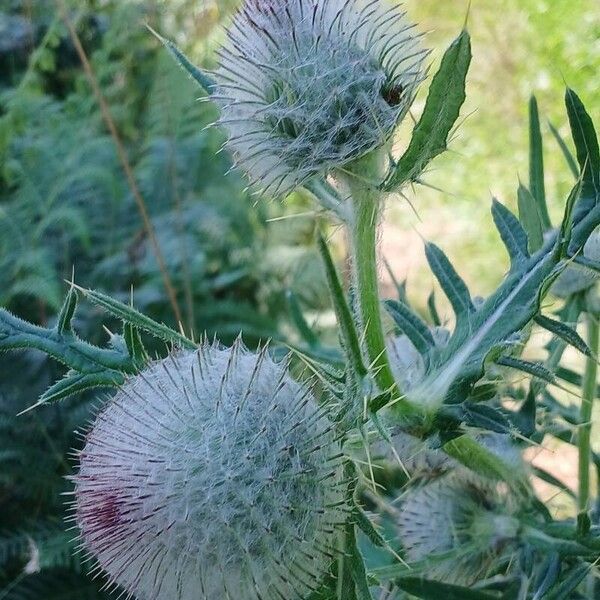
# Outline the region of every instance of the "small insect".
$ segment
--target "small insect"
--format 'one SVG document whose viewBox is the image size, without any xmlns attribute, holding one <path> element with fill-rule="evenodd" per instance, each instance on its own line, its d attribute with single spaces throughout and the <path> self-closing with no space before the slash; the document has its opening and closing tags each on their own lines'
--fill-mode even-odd
<svg viewBox="0 0 600 600">
<path fill-rule="evenodd" d="M 381 88 L 381 94 L 384 100 L 391 106 L 397 106 L 402 100 L 404 89 L 403 84 L 398 84 L 394 85 L 386 84 Z"/>
</svg>

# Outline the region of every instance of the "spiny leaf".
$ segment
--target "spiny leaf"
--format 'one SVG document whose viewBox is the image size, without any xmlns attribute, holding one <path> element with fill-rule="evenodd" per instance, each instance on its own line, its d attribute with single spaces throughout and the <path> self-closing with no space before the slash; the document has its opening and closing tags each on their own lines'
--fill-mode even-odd
<svg viewBox="0 0 600 600">
<path fill-rule="evenodd" d="M 528 242 L 528 248 L 531 253 L 538 251 L 543 246 L 543 236 L 544 228 L 538 206 L 536 200 L 528 189 L 520 184 L 517 191 L 519 215 L 519 219 L 523 227 L 527 234 Z"/>
<path fill-rule="evenodd" d="M 47 389 L 40 397 L 37 403 L 21 413 L 28 412 L 33 409 L 48 403 L 59 401 L 91 389 L 100 388 L 111 388 L 121 386 L 125 380 L 124 374 L 118 371 L 111 371 L 107 370 L 102 372 L 87 374 L 78 373 L 74 371 L 69 371 L 66 376 Z"/>
<path fill-rule="evenodd" d="M 443 446 L 443 450 L 450 456 L 456 459 L 462 464 L 477 473 L 494 480 L 503 481 L 513 484 L 522 485 L 521 474 L 517 472 L 500 458 L 488 450 L 472 438 L 466 435 L 460 435 L 447 442 Z"/>
<path fill-rule="evenodd" d="M 128 355 L 120 350 L 96 347 L 80 339 L 72 332 L 66 331 L 61 334 L 55 329 L 46 329 L 32 324 L 20 319 L 4 309 L 0 309 L 0 351 L 27 348 L 34 348 L 40 350 L 74 370 L 83 373 L 96 374 L 106 370 L 114 370 L 129 373 L 136 373 L 136 368 Z"/>
<path fill-rule="evenodd" d="M 403 282 L 398 281 L 388 261 L 384 258 L 384 264 L 387 271 L 397 291 L 398 296 L 398 300 L 402 302 L 407 303 L 406 289 L 406 280 L 402 281 Z"/>
<path fill-rule="evenodd" d="M 576 149 L 577 158 L 583 177 L 583 184 L 582 195 L 587 198 L 593 198 L 595 203 L 600 195 L 600 150 L 596 133 L 592 120 L 580 99 L 574 91 L 567 87 L 565 98 L 568 116 L 572 134 Z"/>
<path fill-rule="evenodd" d="M 497 364 L 518 370 L 543 380 L 551 384 L 555 384 L 555 378 L 552 372 L 547 369 L 542 363 L 536 362 L 532 362 L 508 356 L 503 356 L 497 359 Z"/>
<path fill-rule="evenodd" d="M 527 234 L 523 228 L 519 220 L 505 206 L 494 198 L 492 205 L 492 214 L 495 224 L 508 251 L 511 261 L 511 266 L 513 269 L 520 263 L 529 258 Z"/>
<path fill-rule="evenodd" d="M 506 433 L 510 432 L 511 426 L 507 418 L 497 409 L 490 406 L 465 402 L 463 406 L 465 423 L 468 425 L 484 429 L 498 433 Z"/>
<path fill-rule="evenodd" d="M 137 328 L 131 324 L 126 322 L 123 327 L 123 337 L 128 351 L 134 362 L 141 367 L 148 361 L 148 355 L 145 349 L 139 332 Z"/>
<path fill-rule="evenodd" d="M 581 564 L 575 566 L 571 571 L 568 576 L 559 583 L 545 596 L 544 600 L 567 600 L 572 597 L 571 595 L 590 572 L 591 568 L 590 565 L 585 564 Z"/>
<path fill-rule="evenodd" d="M 428 327 L 416 314 L 411 311 L 409 307 L 402 303 L 394 300 L 387 300 L 384 304 L 388 312 L 398 327 L 410 340 L 421 355 L 425 356 L 431 348 L 435 346 L 435 342 L 432 334 Z"/>
<path fill-rule="evenodd" d="M 540 467 L 532 466 L 531 468 L 536 476 L 541 479 L 545 482 L 556 487 L 565 493 L 569 496 L 575 498 L 574 492 L 566 485 L 552 474 Z"/>
<path fill-rule="evenodd" d="M 425 600 L 499 600 L 500 596 L 495 594 L 485 592 L 470 588 L 422 578 L 414 577 L 402 577 L 395 582 L 400 589 L 418 598 Z"/>
<path fill-rule="evenodd" d="M 59 334 L 61 334 L 72 329 L 71 323 L 76 309 L 78 300 L 76 291 L 71 287 L 66 297 L 57 319 L 57 323 L 56 327 Z"/>
<path fill-rule="evenodd" d="M 445 254 L 439 247 L 432 243 L 427 243 L 425 247 L 426 257 L 433 272 L 450 302 L 457 317 L 457 321 L 461 321 L 471 313 L 475 311 L 468 288 L 456 271 Z"/>
<path fill-rule="evenodd" d="M 204 92 L 210 95 L 216 90 L 216 83 L 205 71 L 194 65 L 184 53 L 171 41 L 158 34 L 154 29 L 147 25 L 150 31 L 169 51 L 182 68 L 197 82 Z"/>
<path fill-rule="evenodd" d="M 591 357 L 592 353 L 585 341 L 579 335 L 576 330 L 558 320 L 551 319 L 542 315 L 537 315 L 534 320 L 537 324 L 566 342 L 571 345 L 585 355 Z"/>
<path fill-rule="evenodd" d="M 103 308 L 115 317 L 166 342 L 172 343 L 181 347 L 192 350 L 197 348 L 196 344 L 184 336 L 165 325 L 155 321 L 131 307 L 97 291 L 77 287 L 84 295 L 88 299 L 94 304 Z"/>
<path fill-rule="evenodd" d="M 559 575 L 561 566 L 561 561 L 560 556 L 556 553 L 552 553 L 546 560 L 542 566 L 542 569 L 536 585 L 535 593 L 532 600 L 542 600 L 543 597 L 556 581 Z"/>
<path fill-rule="evenodd" d="M 319 340 L 315 333 L 311 329 L 304 316 L 297 297 L 291 290 L 287 290 L 286 296 L 291 317 L 299 333 L 310 348 L 314 348 L 320 345 Z"/>
<path fill-rule="evenodd" d="M 433 324 L 438 327 L 442 325 L 439 315 L 436 304 L 435 291 L 433 291 L 429 294 L 427 302 L 428 308 Z"/>
<path fill-rule="evenodd" d="M 538 106 L 536 98 L 532 95 L 529 105 L 529 117 L 530 121 L 529 130 L 529 167 L 530 171 L 529 186 L 532 195 L 536 202 L 542 225 L 544 231 L 551 228 L 551 223 L 546 200 L 544 176 L 543 144 L 540 126 Z"/>
<path fill-rule="evenodd" d="M 400 188 L 406 181 L 414 181 L 422 172 L 430 161 L 446 149 L 448 137 L 457 119 L 465 98 L 466 78 L 471 59 L 471 50 L 470 37 L 467 31 L 463 31 L 447 50 L 442 59 L 441 64 L 431 83 L 423 114 L 415 128 L 408 148 L 393 169 L 383 186 L 387 192 Z"/>
<path fill-rule="evenodd" d="M 553 124 L 549 122 L 548 124 L 551 132 L 557 142 L 570 169 L 573 175 L 577 180 L 579 177 L 579 169 L 576 161 L 573 155 L 562 137 L 559 132 Z"/>
<path fill-rule="evenodd" d="M 325 268 L 326 276 L 330 290 L 338 323 L 344 343 L 345 350 L 356 374 L 360 377 L 366 376 L 367 370 L 363 362 L 359 339 L 349 306 L 346 301 L 340 281 L 332 258 L 326 243 L 321 233 L 317 234 L 317 243 Z"/>
<path fill-rule="evenodd" d="M 349 558 L 351 574 L 355 585 L 356 600 L 373 600 L 372 594 L 370 593 L 364 561 L 357 544 L 355 529 L 353 525 L 348 529 L 347 546 L 346 551 L 351 553 Z M 345 600 L 346 596 L 341 596 Z"/>
</svg>

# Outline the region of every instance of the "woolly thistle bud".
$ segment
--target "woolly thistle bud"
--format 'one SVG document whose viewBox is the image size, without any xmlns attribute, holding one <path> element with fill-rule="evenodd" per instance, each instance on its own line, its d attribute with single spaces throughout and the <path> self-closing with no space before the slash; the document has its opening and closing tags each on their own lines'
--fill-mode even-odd
<svg viewBox="0 0 600 600">
<path fill-rule="evenodd" d="M 214 97 L 222 109 L 221 123 L 230 131 L 229 145 L 243 168 L 260 188 L 276 195 L 283 195 L 315 175 L 324 174 L 384 145 L 412 102 L 417 85 L 422 79 L 422 63 L 425 54 L 399 6 L 386 6 L 379 0 L 247 0 L 229 29 L 227 42 L 220 52 L 220 66 L 216 73 L 217 86 Z"/>
<path fill-rule="evenodd" d="M 484 576 L 515 548 L 514 543 L 518 533 L 518 521 L 511 515 L 512 509 L 510 500 L 491 485 L 477 484 L 470 480 L 462 478 L 461 472 L 441 478 L 409 491 L 405 495 L 397 517 L 397 522 L 399 537 L 410 562 L 426 561 L 426 573 L 430 578 L 456 584 L 468 585 Z"/>
<path fill-rule="evenodd" d="M 345 522 L 347 485 L 342 478 L 342 457 L 329 418 L 315 406 L 311 390 L 291 379 L 285 364 L 274 363 L 265 350 L 255 355 L 237 344 L 229 350 L 207 345 L 195 352 L 167 357 L 128 380 L 97 418 L 86 438 L 75 483 L 74 519 L 81 530 L 82 545 L 108 575 L 110 584 L 141 600 L 292 599 L 306 597 L 326 573 L 335 549 L 338 526 Z"/>
</svg>

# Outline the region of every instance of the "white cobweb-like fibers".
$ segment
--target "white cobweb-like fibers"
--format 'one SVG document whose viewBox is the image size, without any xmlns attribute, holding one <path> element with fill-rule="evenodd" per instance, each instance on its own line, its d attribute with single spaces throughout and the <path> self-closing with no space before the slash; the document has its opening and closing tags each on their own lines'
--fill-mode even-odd
<svg viewBox="0 0 600 600">
<path fill-rule="evenodd" d="M 315 405 L 311 390 L 290 378 L 285 363 L 275 363 L 265 350 L 255 355 L 237 344 L 231 350 L 205 345 L 195 352 L 174 355 L 150 365 L 145 371 L 129 379 L 101 412 L 86 437 L 75 482 L 74 518 L 80 529 L 82 546 L 107 576 L 110 585 L 122 587 L 127 597 L 142 600 L 286 600 L 306 598 L 327 572 L 335 552 L 338 526 L 344 523 L 346 487 L 342 477 L 340 448 L 328 417 Z"/>
<path fill-rule="evenodd" d="M 326 173 L 349 162 L 386 143 L 411 104 L 418 84 L 423 79 L 422 65 L 425 54 L 412 25 L 408 24 L 400 6 L 377 0 L 247 0 L 229 28 L 226 44 L 221 48 L 215 99 L 222 108 L 221 122 L 230 134 L 229 145 L 240 165 L 259 188 L 275 195 L 283 195 L 313 176 Z"/>
</svg>

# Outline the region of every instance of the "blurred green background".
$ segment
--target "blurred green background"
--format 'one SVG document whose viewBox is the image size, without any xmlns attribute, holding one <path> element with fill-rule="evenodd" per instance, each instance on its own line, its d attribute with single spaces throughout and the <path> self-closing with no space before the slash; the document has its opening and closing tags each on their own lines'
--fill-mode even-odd
<svg viewBox="0 0 600 600">
<path fill-rule="evenodd" d="M 325 330 L 330 329 L 329 303 L 319 262 L 312 247 L 315 208 L 297 194 L 281 205 L 250 195 L 242 175 L 232 171 L 228 155 L 218 152 L 223 140 L 221 132 L 205 127 L 216 117 L 210 106 L 197 101 L 198 91 L 144 27 L 145 22 L 178 43 L 200 64 L 213 65 L 213 51 L 223 33 L 219 27 L 235 7 L 236 1 L 168 0 L 0 0 L 0 304 L 41 325 L 52 326 L 73 270 L 77 282 L 127 301 L 133 288 L 136 307 L 174 326 L 175 304 L 185 331 L 206 332 L 228 343 L 242 330 L 249 346 L 265 337 L 295 341 L 286 290 L 293 290 L 303 310 Z M 488 214 L 492 194 L 514 208 L 518 178 L 528 179 L 527 103 L 532 92 L 538 97 L 544 127 L 547 189 L 557 217 L 573 178 L 546 126 L 549 119 L 564 136 L 568 135 L 562 101 L 565 81 L 579 93 L 596 121 L 600 120 L 600 7 L 597 0 L 473 0 L 468 17 L 474 55 L 462 121 L 452 140 L 451 151 L 436 160 L 423 179 L 428 183 L 389 201 L 381 249 L 399 279 L 408 277 L 410 298 L 422 307 L 433 284 L 423 257 L 421 236 L 441 244 L 477 294 L 490 292 L 508 264 Z M 0 600 L 107 598 L 87 576 L 62 519 L 66 510 L 60 493 L 71 489 L 65 477 L 74 465 L 67 452 L 80 443 L 72 431 L 83 426 L 93 411 L 94 393 L 15 418 L 17 413 L 35 402 L 40 392 L 64 373 L 60 366 L 34 352 L 0 356 Z M 434 65 L 465 23 L 467 0 L 407 0 L 406 9 L 424 32 Z M 117 325 L 85 303 L 77 313 L 77 332 L 95 343 L 107 343 L 106 330 Z M 100 89 L 120 143 L 110 133 L 93 87 Z M 164 266 L 160 266 L 151 236 L 140 213 L 140 200 L 148 214 Z M 124 172 L 118 150 L 123 152 L 137 186 L 133 189 Z M 81 43 L 92 73 L 84 71 L 76 41 Z M 425 84 L 413 109 L 416 117 L 422 107 L 427 89 Z M 400 151 L 411 125 L 408 120 L 397 141 Z"/>
</svg>

